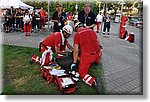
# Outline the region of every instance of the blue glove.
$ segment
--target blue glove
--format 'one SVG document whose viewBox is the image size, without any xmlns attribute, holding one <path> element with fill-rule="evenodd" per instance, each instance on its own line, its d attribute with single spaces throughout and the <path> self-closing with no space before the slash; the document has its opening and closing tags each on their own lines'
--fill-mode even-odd
<svg viewBox="0 0 150 102">
<path fill-rule="evenodd" d="M 72 63 L 74 64 L 71 64 L 71 70 L 75 70 L 76 68 L 76 63 Z"/>
</svg>

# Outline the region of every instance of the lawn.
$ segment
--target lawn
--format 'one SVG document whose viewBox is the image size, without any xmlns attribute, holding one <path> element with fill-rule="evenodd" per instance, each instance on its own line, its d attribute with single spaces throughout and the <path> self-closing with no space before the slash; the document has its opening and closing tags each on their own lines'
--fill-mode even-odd
<svg viewBox="0 0 150 102">
<path fill-rule="evenodd" d="M 3 58 L 3 75 L 4 73 L 3 82 L 3 92 L 2 94 L 6 95 L 10 95 L 14 94 L 19 95 L 17 94 L 23 95 L 21 94 L 29 95 L 33 94 L 35 95 L 39 94 L 44 95 L 62 95 L 65 93 L 62 93 L 59 89 L 56 84 L 50 84 L 44 79 L 43 79 L 40 65 L 36 63 L 32 64 L 29 63 L 29 57 L 31 53 L 34 53 L 39 54 L 37 48 L 19 47 L 18 46 L 2 45 L 3 49 L 3 54 L 2 52 Z M 92 87 L 90 87 L 83 82 L 81 81 L 80 81 L 76 83 L 78 88 L 74 93 L 71 93 L 71 95 L 96 95 L 96 89 Z M 95 77 L 101 76 L 102 80 L 103 78 L 102 85 L 102 94 L 105 94 L 105 83 L 102 72 L 102 64 L 98 64 L 100 65 L 93 65 L 89 70 L 89 74 L 93 75 Z"/>
</svg>

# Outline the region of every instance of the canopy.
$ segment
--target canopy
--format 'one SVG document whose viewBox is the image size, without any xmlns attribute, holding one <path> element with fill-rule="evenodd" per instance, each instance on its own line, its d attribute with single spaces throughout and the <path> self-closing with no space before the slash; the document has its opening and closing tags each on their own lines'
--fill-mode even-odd
<svg viewBox="0 0 150 102">
<path fill-rule="evenodd" d="M 20 0 L 0 0 L 0 8 L 11 8 L 9 7 L 19 8 L 20 7 L 22 9 L 28 9 L 29 8 L 31 9 L 35 8 L 24 3 Z"/>
</svg>

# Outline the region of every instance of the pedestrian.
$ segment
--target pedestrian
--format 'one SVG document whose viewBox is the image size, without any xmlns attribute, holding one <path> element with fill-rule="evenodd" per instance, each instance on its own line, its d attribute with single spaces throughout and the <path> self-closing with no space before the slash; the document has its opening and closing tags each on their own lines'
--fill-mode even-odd
<svg viewBox="0 0 150 102">
<path fill-rule="evenodd" d="M 38 12 L 36 19 L 36 23 L 38 31 L 41 31 L 42 30 L 42 26 L 41 17 L 40 13 Z"/>
<path fill-rule="evenodd" d="M 67 45 L 68 49 L 72 51 L 73 49 L 73 48 L 70 44 L 67 39 L 68 39 L 73 32 L 73 28 L 71 26 L 67 25 L 65 26 L 64 26 L 60 32 L 55 32 L 51 34 L 43 40 L 40 44 L 40 49 L 42 53 L 42 58 L 39 57 L 34 54 L 32 57 L 32 61 L 33 61 L 37 62 L 43 66 L 45 65 L 49 65 L 49 64 L 54 62 L 53 59 L 53 53 L 56 53 L 58 58 L 62 57 L 65 53 L 66 55 L 66 47 Z"/>
<path fill-rule="evenodd" d="M 54 22 L 54 28 L 53 32 L 60 32 L 60 28 L 61 29 L 66 25 L 64 24 L 66 19 L 66 15 L 65 12 L 62 11 L 62 6 L 59 2 L 56 6 L 56 10 L 53 14 L 52 16 L 52 20 L 50 21 Z"/>
<path fill-rule="evenodd" d="M 13 31 L 15 31 L 15 10 L 11 5 L 11 26 Z"/>
<path fill-rule="evenodd" d="M 31 15 L 32 15 L 32 32 L 36 33 L 34 32 L 36 32 L 36 20 L 37 16 L 35 12 L 35 11 L 34 9 Z"/>
<path fill-rule="evenodd" d="M 22 31 L 23 29 L 23 16 L 24 16 L 22 12 L 21 8 L 20 8 L 16 10 L 16 16 L 15 14 L 16 20 L 16 30 L 18 31 Z"/>
<path fill-rule="evenodd" d="M 126 34 L 126 29 L 125 29 L 127 21 L 128 21 L 128 17 L 127 16 L 123 14 L 121 18 L 120 29 L 120 38 L 125 39 L 126 35 L 125 32 Z"/>
<path fill-rule="evenodd" d="M 23 18 L 24 26 L 24 30 L 25 36 L 31 36 L 31 31 L 32 27 L 31 23 L 32 19 L 31 15 L 30 15 L 28 10 L 25 11 L 25 16 Z"/>
<path fill-rule="evenodd" d="M 102 21 L 103 21 L 103 17 L 102 12 L 98 12 L 100 13 L 96 16 L 97 26 L 97 34 L 100 30 Z"/>
<path fill-rule="evenodd" d="M 5 31 L 6 33 L 10 32 L 11 20 L 11 14 L 10 10 L 6 9 L 4 15 L 5 21 L 4 19 Z"/>
<path fill-rule="evenodd" d="M 41 16 L 42 28 L 43 31 L 45 28 L 45 17 L 47 16 L 46 12 L 42 6 L 40 10 L 39 11 L 39 12 Z"/>
<path fill-rule="evenodd" d="M 78 20 L 82 23 L 83 23 L 86 28 L 90 28 L 93 29 L 93 28 L 96 24 L 96 14 L 93 12 L 92 12 L 89 4 L 85 4 L 84 6 L 84 10 L 80 11 L 78 15 Z"/>
<path fill-rule="evenodd" d="M 73 16 L 71 12 L 69 12 L 67 16 L 67 25 L 70 25 L 73 29 L 74 27 L 74 22 L 71 20 L 73 20 Z"/>
<path fill-rule="evenodd" d="M 78 12 L 77 10 L 73 16 L 74 23 L 75 25 L 78 21 Z"/>
<path fill-rule="evenodd" d="M 100 47 L 100 44 L 98 40 L 97 34 L 91 29 L 87 28 L 83 28 L 84 25 L 80 22 L 79 22 L 75 24 L 75 28 L 77 32 L 76 33 L 74 36 L 74 44 L 73 63 L 71 66 L 71 69 L 73 69 L 77 67 L 77 62 L 78 58 L 80 61 L 79 65 L 78 72 L 81 78 L 87 85 L 95 87 L 97 83 L 96 82 L 97 79 L 88 74 L 88 69 L 89 69 L 91 64 L 95 62 L 96 63 L 98 64 L 101 56 L 102 54 Z M 79 53 L 79 47 L 80 49 L 80 56 Z"/>
<path fill-rule="evenodd" d="M 110 16 L 111 15 L 107 14 L 103 17 L 104 24 L 103 33 L 104 36 L 106 33 L 106 28 L 107 30 L 107 34 L 110 35 L 110 20 L 111 22 Z"/>
</svg>

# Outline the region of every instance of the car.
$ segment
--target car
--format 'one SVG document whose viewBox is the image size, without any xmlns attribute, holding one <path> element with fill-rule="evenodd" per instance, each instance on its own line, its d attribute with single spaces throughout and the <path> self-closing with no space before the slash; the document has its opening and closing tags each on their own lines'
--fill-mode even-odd
<svg viewBox="0 0 150 102">
<path fill-rule="evenodd" d="M 121 14 L 116 14 L 114 21 L 115 23 L 119 23 L 120 22 L 120 18 Z"/>
<path fill-rule="evenodd" d="M 138 28 L 142 28 L 143 26 L 143 22 L 142 18 L 131 18 L 129 21 L 129 25 L 134 26 Z"/>
</svg>

